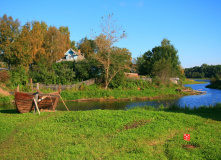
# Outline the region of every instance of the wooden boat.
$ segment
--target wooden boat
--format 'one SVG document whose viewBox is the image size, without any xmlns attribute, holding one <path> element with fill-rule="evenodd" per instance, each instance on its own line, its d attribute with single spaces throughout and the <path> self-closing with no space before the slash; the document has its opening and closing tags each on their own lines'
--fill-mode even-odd
<svg viewBox="0 0 221 160">
<path fill-rule="evenodd" d="M 34 97 L 35 99 L 37 94 L 37 103 L 39 110 L 43 109 L 44 110 L 55 110 L 58 104 L 60 96 L 60 87 L 59 90 L 57 92 L 49 93 L 45 94 L 39 91 L 35 93 L 28 93 L 15 91 L 15 102 L 17 110 L 21 113 L 27 113 L 33 110 L 34 110 Z"/>
</svg>

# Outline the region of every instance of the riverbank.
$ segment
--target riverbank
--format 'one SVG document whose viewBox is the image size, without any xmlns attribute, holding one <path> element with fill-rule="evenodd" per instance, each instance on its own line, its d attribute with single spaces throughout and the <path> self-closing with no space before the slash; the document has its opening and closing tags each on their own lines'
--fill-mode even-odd
<svg viewBox="0 0 221 160">
<path fill-rule="evenodd" d="M 213 82 L 209 85 L 206 86 L 206 88 L 219 89 L 221 89 L 221 81 L 220 80 L 216 80 L 218 81 Z"/>
<path fill-rule="evenodd" d="M 178 97 L 188 95 L 199 94 L 201 94 L 188 88 L 180 87 L 176 85 L 173 84 L 169 86 L 155 86 L 149 85 L 149 86 L 145 88 L 123 89 L 110 89 L 106 90 L 102 88 L 99 88 L 95 85 L 89 86 L 86 88 L 82 90 L 66 90 L 61 92 L 61 94 L 62 98 L 66 101 L 79 101 L 77 102 L 86 101 L 121 101 L 142 100 L 152 100 L 165 98 L 172 97 Z M 0 103 L 9 103 L 13 101 L 14 97 L 13 95 L 10 96 L 0 95 Z M 44 93 L 51 92 L 50 90 L 45 90 Z"/>
<path fill-rule="evenodd" d="M 208 82 L 202 81 L 204 80 L 208 80 L 206 79 L 197 79 L 201 81 L 197 81 L 193 79 L 187 79 L 187 78 L 183 80 L 182 83 L 183 85 L 188 84 L 203 84 Z"/>
<path fill-rule="evenodd" d="M 219 104 L 213 107 L 203 107 L 193 110 L 186 108 L 182 109 L 174 105 L 170 109 L 161 107 L 158 111 L 151 107 L 138 107 L 127 111 L 119 110 L 97 110 L 70 112 L 64 112 L 42 113 L 39 115 L 31 113 L 23 114 L 18 114 L 13 110 L 0 110 L 0 159 L 63 159 L 64 157 L 67 159 L 192 159 L 218 159 L 221 157 L 220 148 L 221 141 L 220 137 L 221 123 L 221 105 Z M 183 140 L 183 134 L 190 134 L 190 141 Z"/>
<path fill-rule="evenodd" d="M 126 100 L 141 99 L 149 99 L 157 97 L 176 96 L 184 95 L 188 95 L 189 93 L 184 92 L 180 92 L 178 86 L 173 85 L 168 87 L 167 86 L 157 87 L 151 86 L 148 88 L 139 88 L 123 90 L 121 89 L 112 89 L 108 90 L 96 88 L 91 87 L 86 90 L 81 90 L 75 91 L 77 90 L 71 90 L 63 91 L 62 90 L 61 95 L 64 100 L 81 100 L 85 99 L 92 100 L 92 99 L 97 100 L 110 100 L 112 101 L 117 100 L 121 100 L 128 99 Z"/>
</svg>

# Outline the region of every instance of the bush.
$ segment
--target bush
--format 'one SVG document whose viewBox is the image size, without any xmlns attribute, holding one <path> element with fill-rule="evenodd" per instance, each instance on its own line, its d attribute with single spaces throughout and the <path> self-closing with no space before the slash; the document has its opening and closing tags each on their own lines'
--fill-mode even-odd
<svg viewBox="0 0 221 160">
<path fill-rule="evenodd" d="M 11 79 L 10 79 L 13 86 L 22 85 L 26 85 L 28 82 L 28 77 L 27 72 L 25 67 L 21 66 L 16 66 L 18 67 L 14 68 L 10 71 L 11 73 Z"/>
<path fill-rule="evenodd" d="M 10 73 L 8 71 L 2 70 L 4 71 L 0 71 L 0 82 L 4 82 L 3 83 L 7 82 L 10 78 Z"/>
</svg>

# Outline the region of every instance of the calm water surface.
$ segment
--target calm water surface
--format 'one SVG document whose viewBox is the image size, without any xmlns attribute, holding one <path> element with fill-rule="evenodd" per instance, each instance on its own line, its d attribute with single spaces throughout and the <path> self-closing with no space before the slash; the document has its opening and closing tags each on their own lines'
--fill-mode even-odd
<svg viewBox="0 0 221 160">
<path fill-rule="evenodd" d="M 88 110 L 99 109 L 120 110 L 124 110 L 139 106 L 151 105 L 152 106 L 157 107 L 162 104 L 165 106 L 168 106 L 174 103 L 183 107 L 188 106 L 192 108 L 194 107 L 198 107 L 204 105 L 208 106 L 213 105 L 217 103 L 221 103 L 221 90 L 205 88 L 205 86 L 209 84 L 209 80 L 197 80 L 200 81 L 205 81 L 208 83 L 202 84 L 195 84 L 185 85 L 186 87 L 190 87 L 195 90 L 199 90 L 206 91 L 207 93 L 203 95 L 195 95 L 185 96 L 177 98 L 178 97 L 158 100 L 146 101 L 128 101 L 108 102 L 66 102 L 66 104 L 70 110 L 74 111 L 79 110 Z M 57 106 L 56 110 L 66 110 L 65 106 L 61 103 Z"/>
</svg>

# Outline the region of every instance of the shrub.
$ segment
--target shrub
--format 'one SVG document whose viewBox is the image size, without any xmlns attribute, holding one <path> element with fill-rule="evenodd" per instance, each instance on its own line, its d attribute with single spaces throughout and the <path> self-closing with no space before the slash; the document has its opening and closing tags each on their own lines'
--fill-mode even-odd
<svg viewBox="0 0 221 160">
<path fill-rule="evenodd" d="M 28 76 L 26 72 L 26 68 L 22 66 L 16 66 L 18 67 L 14 68 L 10 71 L 11 73 L 11 80 L 10 78 L 12 85 L 18 86 L 16 85 L 20 84 L 18 85 L 24 85 L 28 83 Z"/>
<path fill-rule="evenodd" d="M 4 71 L 0 71 L 0 82 L 4 82 L 3 83 L 7 82 L 10 78 L 10 73 L 8 71 L 2 70 Z"/>
</svg>

